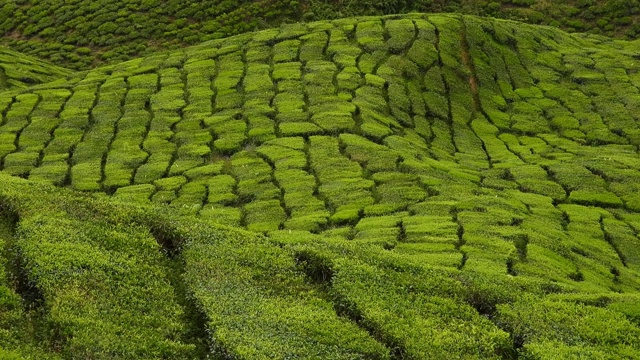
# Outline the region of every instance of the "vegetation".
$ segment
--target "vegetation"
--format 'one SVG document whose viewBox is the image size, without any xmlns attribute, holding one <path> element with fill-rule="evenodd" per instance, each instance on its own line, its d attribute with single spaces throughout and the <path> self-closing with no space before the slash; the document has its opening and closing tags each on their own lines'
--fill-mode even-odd
<svg viewBox="0 0 640 360">
<path fill-rule="evenodd" d="M 306 2 L 301 0 L 304 18 L 335 18 L 362 15 L 375 15 L 418 12 L 438 13 L 443 12 L 460 13 L 523 21 L 534 24 L 549 25 L 562 28 L 569 31 L 586 32 L 610 36 L 618 36 L 630 38 L 637 38 L 640 33 L 640 27 L 638 22 L 640 14 L 640 3 L 636 0 L 627 1 L 613 0 L 570 0 L 561 2 L 538 0 L 496 0 L 488 1 L 468 0 L 414 1 L 402 0 L 382 1 L 376 0 L 352 2 L 332 2 L 324 0 L 310 0 Z"/>
<path fill-rule="evenodd" d="M 61 79 L 71 74 L 71 71 L 46 63 L 43 61 L 16 52 L 0 46 L 0 91 L 25 88 L 33 85 L 47 83 L 57 79 Z"/>
<path fill-rule="evenodd" d="M 0 242 L 1 254 L 0 353 L 9 358 L 185 358 L 273 359 L 277 358 L 372 359 L 476 358 L 481 359 L 640 358 L 640 161 L 639 155 L 640 43 L 589 35 L 572 35 L 552 28 L 471 16 L 412 14 L 299 23 L 212 41 L 75 74 L 60 80 L 0 94 Z"/>
<path fill-rule="evenodd" d="M 490 1 L 468 0 L 423 0 L 417 1 L 395 0 L 341 1 L 315 0 L 284 0 L 228 1 L 210 0 L 186 2 L 182 0 L 101 0 L 97 1 L 77 0 L 71 4 L 55 0 L 5 0 L 0 8 L 0 32 L 2 43 L 15 49 L 72 69 L 89 69 L 101 64 L 118 62 L 153 53 L 160 49 L 170 49 L 293 22 L 343 18 L 355 16 L 421 12 L 429 13 L 452 12 L 503 18 L 559 27 L 565 30 L 636 39 L 640 33 L 640 2 L 636 0 L 571 0 L 562 2 L 541 0 L 494 0 Z"/>
</svg>

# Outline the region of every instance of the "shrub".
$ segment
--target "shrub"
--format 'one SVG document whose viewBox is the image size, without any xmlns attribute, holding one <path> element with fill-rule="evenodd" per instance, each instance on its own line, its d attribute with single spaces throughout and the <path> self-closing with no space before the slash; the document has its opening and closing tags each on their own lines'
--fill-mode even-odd
<svg viewBox="0 0 640 360">
<path fill-rule="evenodd" d="M 237 201 L 238 197 L 233 191 L 236 185 L 236 180 L 232 177 L 228 175 L 218 175 L 210 178 L 207 183 L 208 193 L 207 202 L 213 204 L 217 203 L 224 204 L 231 204 Z"/>
<path fill-rule="evenodd" d="M 257 178 L 247 179 L 238 181 L 237 193 L 242 199 L 253 200 L 268 200 L 276 198 L 280 195 L 280 191 L 270 180 Z"/>
<path fill-rule="evenodd" d="M 320 211 L 322 212 L 312 213 L 308 215 L 300 216 L 294 216 L 286 220 L 283 225 L 284 229 L 289 231 L 294 230 L 317 232 L 321 230 L 328 222 L 328 212 L 324 211 Z"/>
<path fill-rule="evenodd" d="M 135 184 L 151 183 L 163 177 L 166 173 L 172 158 L 172 155 L 159 153 L 157 154 L 153 154 L 148 158 L 147 162 L 139 166 L 136 170 L 134 180 Z"/>
<path fill-rule="evenodd" d="M 219 205 L 211 204 L 207 204 L 201 209 L 199 213 L 200 217 L 212 223 L 220 224 L 230 226 L 240 226 L 242 216 L 241 209 L 230 207 L 226 207 Z"/>
<path fill-rule="evenodd" d="M 416 35 L 415 32 L 415 28 L 412 20 L 408 19 L 403 19 L 399 20 L 390 20 L 385 23 L 385 30 L 391 35 L 387 42 L 390 52 L 397 53 L 407 48 Z"/>
<path fill-rule="evenodd" d="M 67 163 L 63 161 L 53 161 L 51 162 L 43 163 L 42 165 L 30 171 L 29 176 L 30 181 L 31 180 L 41 181 L 60 186 L 66 185 L 65 184 L 69 170 L 69 167 Z"/>
<path fill-rule="evenodd" d="M 196 212 L 199 210 L 206 199 L 207 191 L 206 181 L 194 181 L 192 182 L 188 182 L 183 185 L 178 192 L 178 197 L 171 202 L 171 205 L 189 209 L 189 211 Z"/>
<path fill-rule="evenodd" d="M 300 80 L 302 76 L 301 68 L 302 64 L 299 62 L 281 62 L 273 65 L 273 72 L 272 76 L 274 81 L 289 80 Z"/>
<path fill-rule="evenodd" d="M 287 253 L 264 239 L 247 234 L 234 234 L 233 242 L 208 243 L 204 241 L 188 241 L 194 245 L 188 248 L 185 255 L 187 265 L 186 280 L 189 286 L 193 286 L 210 322 L 217 324 L 213 335 L 228 352 L 241 357 L 249 356 L 272 357 L 276 356 L 311 357 L 340 357 L 361 356 L 374 359 L 382 359 L 387 357 L 385 348 L 351 323 L 338 317 L 329 303 L 315 295 L 304 295 L 310 286 L 306 285 L 303 278 L 296 276 L 295 262 Z M 304 330 L 310 323 L 326 330 L 319 333 L 309 333 Z M 207 235 L 184 233 L 185 237 L 212 238 L 213 230 L 207 230 Z M 261 278 L 278 279 L 267 288 L 262 287 Z M 247 326 L 255 330 L 250 338 L 240 335 Z M 232 315 L 221 313 L 219 304 L 232 311 Z M 294 329 L 293 333 L 281 334 L 280 328 Z M 246 315 L 260 309 L 258 318 Z M 219 290 L 211 291 L 201 291 L 201 286 Z M 242 244 L 247 241 L 252 243 L 251 250 Z M 220 276 L 202 276 L 213 271 Z M 295 307 L 291 307 L 291 299 L 297 299 Z M 344 344 L 344 339 L 348 339 L 348 345 L 337 345 Z M 270 266 L 264 266 L 266 260 Z M 243 290 L 239 291 L 241 282 Z"/>
<path fill-rule="evenodd" d="M 258 153 L 266 157 L 270 163 L 274 165 L 276 169 L 298 168 L 300 169 L 307 166 L 306 155 L 302 151 L 289 148 L 282 146 L 278 146 L 269 144 L 265 144 L 256 149 Z"/>
<path fill-rule="evenodd" d="M 322 133 L 322 129 L 316 125 L 311 123 L 303 122 L 286 122 L 278 125 L 278 129 L 279 133 L 283 136 L 300 136 L 298 135 L 308 136 L 320 134 Z"/>
<path fill-rule="evenodd" d="M 386 147 L 377 144 L 357 135 L 349 134 L 341 134 L 339 137 L 341 142 L 345 147 L 345 151 L 351 159 L 362 164 L 370 171 L 374 172 L 388 170 L 394 170 L 400 155 Z"/>
<path fill-rule="evenodd" d="M 253 202 L 244 206 L 245 215 L 244 220 L 248 229 L 253 231 L 264 232 L 278 229 L 284 220 L 286 220 L 286 215 L 284 211 L 280 206 L 280 202 L 277 200 L 267 200 L 265 201 L 259 201 Z"/>
<path fill-rule="evenodd" d="M 484 331 L 478 336 L 469 336 L 459 326 L 469 326 L 471 322 L 477 325 L 477 320 L 471 320 L 477 313 L 464 305 L 435 296 L 433 287 L 430 295 L 426 295 L 421 288 L 417 288 L 412 299 L 413 306 L 395 294 L 394 288 L 400 288 L 406 283 L 402 272 L 388 271 L 363 263 L 353 261 L 350 265 L 340 262 L 339 270 L 333 275 L 332 288 L 340 297 L 340 306 L 350 314 L 357 314 L 371 322 L 371 326 L 384 335 L 385 341 L 401 348 L 407 355 L 420 357 L 429 356 L 440 356 L 437 354 L 476 352 L 480 349 L 488 355 L 496 351 L 496 347 L 507 347 L 508 336 L 490 325 L 488 321 L 482 324 L 488 331 Z M 425 344 L 417 339 L 426 338 L 439 339 L 437 343 Z M 429 333 L 433 331 L 439 334 L 447 333 L 442 337 Z M 415 301 L 419 301 L 421 306 L 415 308 Z M 377 315 L 385 312 L 389 318 Z M 456 326 L 447 326 L 454 321 Z M 386 304 L 394 304 L 393 309 Z M 444 311 L 443 308 L 456 310 Z M 423 312 L 427 307 L 429 312 Z M 430 276 L 425 274 L 422 278 Z"/>
<path fill-rule="evenodd" d="M 596 206 L 601 206 L 606 207 L 610 206 L 614 207 L 623 206 L 622 200 L 614 194 L 610 192 L 597 192 L 586 190 L 575 190 L 570 193 L 569 198 L 570 201 L 580 204 Z"/>
<path fill-rule="evenodd" d="M 273 47 L 273 60 L 275 63 L 284 62 L 297 61 L 298 51 L 301 42 L 298 40 L 286 40 L 278 43 Z"/>
<path fill-rule="evenodd" d="M 299 56 L 301 61 L 308 61 L 324 57 L 323 56 L 324 48 L 328 40 L 328 36 L 326 32 L 315 29 L 314 31 L 306 35 L 301 36 L 300 39 L 303 40 L 302 44 L 300 47 L 300 54 Z M 329 24 L 327 27 L 328 29 L 333 28 Z"/>
<path fill-rule="evenodd" d="M 149 202 L 152 195 L 156 189 L 154 185 L 148 184 L 144 184 L 140 185 L 135 185 L 118 188 L 114 194 L 114 198 L 130 202 Z"/>
<path fill-rule="evenodd" d="M 194 347 L 176 340 L 167 340 L 173 336 L 181 337 L 187 331 L 180 319 L 183 312 L 168 281 L 155 281 L 165 278 L 162 255 L 155 240 L 146 228 L 121 226 L 128 211 L 111 211 L 117 207 L 115 201 L 108 205 L 69 193 L 63 195 L 54 191 L 43 191 L 35 201 L 24 202 L 24 190 L 12 185 L 11 189 L 3 186 L 2 197 L 11 196 L 19 207 L 21 218 L 19 227 L 20 245 L 16 250 L 25 261 L 22 269 L 37 288 L 36 299 L 51 310 L 49 314 L 50 326 L 71 339 L 64 349 L 72 356 L 99 356 L 110 351 L 129 357 L 160 356 L 164 354 L 179 359 L 193 358 Z M 36 215 L 34 211 L 47 207 L 47 216 Z M 150 317 L 139 317 L 140 312 L 146 312 Z M 86 221 L 85 214 L 93 214 L 90 221 Z M 122 275 L 122 279 L 114 279 L 113 274 Z M 81 202 L 83 209 L 73 207 Z M 99 214 L 102 210 L 114 216 Z M 55 200 L 66 196 L 62 202 Z"/>
<path fill-rule="evenodd" d="M 35 167 L 39 158 L 39 152 L 18 152 L 6 155 L 4 159 L 4 170 L 13 175 L 24 175 L 29 173 L 33 167 Z"/>
<path fill-rule="evenodd" d="M 357 24 L 356 33 L 356 38 L 359 45 L 368 51 L 383 50 L 387 50 L 384 42 L 383 35 L 384 30 L 380 21 L 365 21 Z"/>
</svg>

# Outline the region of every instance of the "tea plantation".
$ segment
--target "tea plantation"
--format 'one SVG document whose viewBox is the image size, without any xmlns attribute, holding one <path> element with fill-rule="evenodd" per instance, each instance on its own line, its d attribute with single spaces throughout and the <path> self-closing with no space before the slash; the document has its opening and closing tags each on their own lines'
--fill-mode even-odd
<svg viewBox="0 0 640 360">
<path fill-rule="evenodd" d="M 13 359 L 635 359 L 640 353 L 640 42 L 566 33 L 553 28 L 469 16 L 411 14 L 288 24 L 61 77 L 53 82 L 0 93 L 0 266 L 0 355 Z"/>
<path fill-rule="evenodd" d="M 363 0 L 356 1 L 312 0 L 201 0 L 197 1 L 175 0 L 3 0 L 0 4 L 0 44 L 9 46 L 15 50 L 41 58 L 71 69 L 90 69 L 100 64 L 113 63 L 151 54 L 159 49 L 176 48 L 275 26 L 284 23 L 321 20 L 367 15 L 377 15 L 420 12 L 451 12 L 495 17 L 555 26 L 571 31 L 586 32 L 609 36 L 634 39 L 640 37 L 640 0 L 577 0 L 559 1 L 537 0 Z"/>
<path fill-rule="evenodd" d="M 69 70 L 52 65 L 38 59 L 30 57 L 0 46 L 0 91 L 24 88 L 37 84 L 47 83 L 59 79 L 63 79 L 72 74 Z"/>
</svg>

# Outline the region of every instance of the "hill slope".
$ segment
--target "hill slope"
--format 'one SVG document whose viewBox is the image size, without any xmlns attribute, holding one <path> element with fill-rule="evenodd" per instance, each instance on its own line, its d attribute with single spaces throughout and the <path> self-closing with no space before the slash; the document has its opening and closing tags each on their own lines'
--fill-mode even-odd
<svg viewBox="0 0 640 360">
<path fill-rule="evenodd" d="M 566 34 L 554 29 L 472 17 L 412 15 L 286 25 L 276 29 L 242 35 L 78 74 L 68 82 L 37 86 L 17 94 L 1 94 L 0 157 L 4 173 L 96 194 L 94 198 L 2 176 L 0 199 L 5 206 L 8 240 L 20 255 L 16 272 L 30 281 L 29 292 L 16 285 L 16 293 L 40 305 L 46 335 L 35 345 L 64 357 L 139 357 L 151 350 L 154 357 L 191 358 L 210 352 L 233 358 L 457 358 L 572 357 L 639 357 L 640 333 L 637 302 L 640 285 L 640 181 L 638 110 L 640 77 L 637 53 L 640 43 Z M 243 227 L 266 235 L 227 229 L 221 225 Z M 80 247 L 87 256 L 76 259 Z"/>
<path fill-rule="evenodd" d="M 39 84 L 50 82 L 57 79 L 63 79 L 72 74 L 69 70 L 52 65 L 45 62 L 8 49 L 0 46 L 0 91 L 20 89 Z"/>
<path fill-rule="evenodd" d="M 0 27 L 1 43 L 21 51 L 69 68 L 88 69 L 101 64 L 118 62 L 153 53 L 158 50 L 196 44 L 206 40 L 225 37 L 289 22 L 308 21 L 366 15 L 376 15 L 419 12 L 448 12 L 497 17 L 555 26 L 572 31 L 588 32 L 610 36 L 637 38 L 640 33 L 640 0 L 574 0 L 559 2 L 540 0 L 502 0 L 490 1 L 468 0 L 413 1 L 403 0 L 338 1 L 318 0 L 195 1 L 175 0 L 101 0 L 97 1 L 77 0 L 70 4 L 56 0 L 6 0 L 0 8 Z"/>
<path fill-rule="evenodd" d="M 194 2 L 181 0 L 157 1 L 124 0 L 76 1 L 73 5 L 55 0 L 22 1 L 8 0 L 0 9 L 0 31 L 2 42 L 18 50 L 76 69 L 87 69 L 106 62 L 118 62 L 154 52 L 160 49 L 194 44 L 211 39 L 224 37 L 267 27 L 272 23 L 297 17 L 299 9 L 297 2 L 288 0 L 230 1 L 207 0 Z"/>
</svg>

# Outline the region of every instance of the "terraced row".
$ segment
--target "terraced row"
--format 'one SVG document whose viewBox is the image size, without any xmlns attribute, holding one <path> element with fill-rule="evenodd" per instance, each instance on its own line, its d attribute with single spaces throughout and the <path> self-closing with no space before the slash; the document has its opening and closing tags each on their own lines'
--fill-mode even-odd
<svg viewBox="0 0 640 360">
<path fill-rule="evenodd" d="M 86 74 L 71 86 L 47 87 L 5 98 L 3 132 L 3 169 L 9 173 L 90 191 L 103 190 L 120 198 L 169 203 L 227 224 L 259 231 L 285 229 L 317 232 L 337 226 L 349 233 L 361 217 L 393 215 L 446 190 L 434 185 L 429 176 L 461 181 L 465 193 L 473 194 L 478 185 L 500 189 L 514 188 L 547 196 L 558 201 L 638 209 L 636 143 L 637 131 L 631 99 L 620 102 L 630 106 L 597 106 L 597 101 L 624 99 L 638 93 L 633 62 L 622 62 L 626 76 L 608 76 L 584 66 L 600 62 L 610 73 L 611 52 L 598 51 L 598 42 L 577 39 L 594 50 L 586 55 L 566 47 L 562 32 L 550 31 L 544 42 L 510 23 L 496 25 L 473 18 L 418 17 L 397 19 L 391 18 L 317 23 L 310 28 L 294 25 L 206 45 L 188 51 L 165 54 Z M 610 153 L 611 166 L 590 160 Z M 386 240 L 399 239 L 401 226 L 394 226 Z M 624 82 L 627 92 L 617 91 Z"/>
<path fill-rule="evenodd" d="M 579 49 L 537 42 L 534 36 L 507 23 L 496 26 L 486 20 L 418 17 L 351 22 L 317 23 L 310 28 L 294 25 L 206 45 L 185 52 L 175 52 L 88 73 L 69 85 L 49 87 L 2 97 L 3 119 L 0 127 L 2 168 L 12 174 L 88 190 L 190 206 L 195 211 L 224 213 L 230 224 L 244 224 L 255 230 L 296 229 L 316 229 L 331 218 L 333 222 L 356 220 L 363 209 L 367 215 L 391 213 L 424 199 L 429 190 L 414 178 L 379 182 L 371 177 L 378 172 L 402 172 L 402 162 L 427 157 L 456 164 L 445 165 L 447 172 L 477 179 L 485 171 L 512 167 L 502 175 L 524 189 L 562 200 L 613 205 L 638 209 L 637 191 L 621 184 L 608 191 L 601 176 L 613 177 L 617 167 L 628 170 L 617 183 L 627 183 L 638 175 L 632 163 L 639 137 L 632 100 L 639 96 L 632 58 L 611 59 L 612 54 L 597 50 L 598 43 L 582 40 L 581 46 L 593 46 L 593 54 L 575 54 Z M 607 170 L 590 168 L 577 159 L 592 148 L 581 146 L 604 144 L 631 157 Z M 302 194 L 316 195 L 315 204 L 291 217 Z M 331 189 L 347 186 L 354 198 L 345 198 Z M 609 63 L 618 60 L 627 67 L 613 74 Z M 269 212 L 266 223 L 251 214 Z M 286 187 L 278 180 L 291 175 Z M 577 177 L 597 179 L 587 182 L 570 178 Z M 244 174 L 242 168 L 262 169 Z M 302 217 L 316 219 L 310 222 L 294 219 Z M 550 39 L 563 33 L 550 31 Z M 609 76 L 597 70 L 606 67 Z"/>
</svg>

